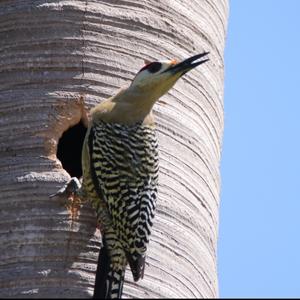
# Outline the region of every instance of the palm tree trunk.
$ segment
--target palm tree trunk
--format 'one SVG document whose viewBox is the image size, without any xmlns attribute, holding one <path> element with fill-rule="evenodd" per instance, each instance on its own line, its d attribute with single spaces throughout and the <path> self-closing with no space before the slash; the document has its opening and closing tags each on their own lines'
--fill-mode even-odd
<svg viewBox="0 0 300 300">
<path fill-rule="evenodd" d="M 96 265 L 100 244 L 100 234 L 96 224 L 94 212 L 88 204 L 79 210 L 75 207 L 66 209 L 57 199 L 49 199 L 49 194 L 53 193 L 69 179 L 69 173 L 80 176 L 80 161 L 74 153 L 80 151 L 83 126 L 77 126 L 69 148 L 64 144 L 57 154 L 58 145 L 64 132 L 80 122 L 86 125 L 88 121 L 88 109 L 113 94 L 122 86 L 128 84 L 145 59 L 177 58 L 182 59 L 205 50 L 210 52 L 210 62 L 186 75 L 155 108 L 160 147 L 161 167 L 157 215 L 150 244 L 144 280 L 134 284 L 128 271 L 124 288 L 124 297 L 218 297 L 216 262 L 216 251 L 220 181 L 219 165 L 223 123 L 223 52 L 228 10 L 227 0 L 190 1 L 186 0 L 115 0 L 103 1 L 63 0 L 11 1 L 0 1 L 0 230 L 0 297 L 88 297 L 92 295 Z M 68 159 L 77 169 L 69 169 Z M 57 156 L 63 161 L 64 169 Z"/>
</svg>

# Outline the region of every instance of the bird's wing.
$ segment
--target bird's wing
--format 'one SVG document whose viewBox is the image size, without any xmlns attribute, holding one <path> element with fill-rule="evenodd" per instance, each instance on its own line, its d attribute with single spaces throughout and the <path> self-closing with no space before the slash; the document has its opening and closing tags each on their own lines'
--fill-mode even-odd
<svg viewBox="0 0 300 300">
<path fill-rule="evenodd" d="M 90 134 L 91 166 L 95 188 L 100 196 L 107 204 L 114 228 L 126 252 L 135 280 L 141 277 L 143 273 L 146 246 L 148 243 L 152 221 L 156 204 L 157 186 L 158 164 L 157 142 L 155 133 L 149 128 L 141 128 L 129 130 L 128 128 L 122 129 L 121 125 L 116 125 L 101 123 L 93 127 Z"/>
</svg>

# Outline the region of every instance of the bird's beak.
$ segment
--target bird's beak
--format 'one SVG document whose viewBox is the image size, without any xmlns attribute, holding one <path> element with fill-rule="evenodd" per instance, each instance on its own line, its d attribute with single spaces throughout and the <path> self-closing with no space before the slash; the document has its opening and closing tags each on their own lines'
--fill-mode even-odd
<svg viewBox="0 0 300 300">
<path fill-rule="evenodd" d="M 173 65 L 165 71 L 163 72 L 172 72 L 173 74 L 176 73 L 181 73 L 180 76 L 184 75 L 186 73 L 196 67 L 208 61 L 210 59 L 205 57 L 209 54 L 209 52 L 205 52 L 191 57 L 178 63 Z"/>
</svg>

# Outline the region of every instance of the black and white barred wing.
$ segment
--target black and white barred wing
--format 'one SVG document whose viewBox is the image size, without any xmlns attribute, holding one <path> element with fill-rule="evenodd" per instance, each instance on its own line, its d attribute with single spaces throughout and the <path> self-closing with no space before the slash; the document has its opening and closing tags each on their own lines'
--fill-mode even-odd
<svg viewBox="0 0 300 300">
<path fill-rule="evenodd" d="M 158 163 L 157 140 L 155 132 L 153 128 L 137 124 L 130 126 L 115 124 L 110 124 L 102 122 L 93 127 L 91 133 L 93 135 L 92 144 L 93 149 L 91 159 L 92 168 L 95 174 L 94 183 L 96 189 L 100 191 L 107 204 L 109 212 L 114 227 L 126 252 L 133 256 L 144 255 L 148 241 L 156 204 L 158 171 Z"/>
</svg>

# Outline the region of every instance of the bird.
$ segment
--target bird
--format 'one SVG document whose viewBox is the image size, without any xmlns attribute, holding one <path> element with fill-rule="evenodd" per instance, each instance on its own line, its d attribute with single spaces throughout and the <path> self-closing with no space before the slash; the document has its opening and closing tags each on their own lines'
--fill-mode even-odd
<svg viewBox="0 0 300 300">
<path fill-rule="evenodd" d="M 178 79 L 191 70 L 209 60 L 207 56 L 210 52 L 204 52 L 180 61 L 175 60 L 161 61 L 146 61 L 144 66 L 138 71 L 129 85 L 121 89 L 113 96 L 105 100 L 91 109 L 91 119 L 84 141 L 82 153 L 82 166 L 83 174 L 81 182 L 75 176 L 62 188 L 52 196 L 71 194 L 84 201 L 89 200 L 95 210 L 100 227 L 102 238 L 102 246 L 99 256 L 94 289 L 94 298 L 118 299 L 122 297 L 125 270 L 128 264 L 135 282 L 144 277 L 146 254 L 154 218 L 157 201 L 159 166 L 159 157 L 158 144 L 153 109 L 155 103 L 174 86 Z"/>
</svg>

